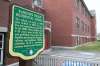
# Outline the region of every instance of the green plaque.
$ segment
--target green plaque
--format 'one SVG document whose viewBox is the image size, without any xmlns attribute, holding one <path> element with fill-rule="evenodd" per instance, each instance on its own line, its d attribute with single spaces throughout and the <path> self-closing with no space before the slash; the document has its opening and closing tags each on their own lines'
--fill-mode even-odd
<svg viewBox="0 0 100 66">
<path fill-rule="evenodd" d="M 32 59 L 36 57 L 42 50 L 43 52 L 44 46 L 45 45 L 44 42 L 45 42 L 44 39 L 44 16 L 41 14 L 27 9 L 16 5 L 13 5 L 12 10 L 12 19 L 11 30 L 10 34 L 9 47 L 9 53 L 13 56 L 17 56 L 25 60 Z"/>
</svg>

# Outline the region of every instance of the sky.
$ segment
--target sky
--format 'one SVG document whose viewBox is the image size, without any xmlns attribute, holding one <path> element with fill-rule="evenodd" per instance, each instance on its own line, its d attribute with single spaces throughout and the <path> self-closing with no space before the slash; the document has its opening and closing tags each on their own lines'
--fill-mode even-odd
<svg viewBox="0 0 100 66">
<path fill-rule="evenodd" d="M 89 10 L 93 10 L 93 8 L 96 12 L 96 17 L 97 25 L 96 23 L 97 33 L 100 33 L 100 0 L 84 0 Z"/>
</svg>

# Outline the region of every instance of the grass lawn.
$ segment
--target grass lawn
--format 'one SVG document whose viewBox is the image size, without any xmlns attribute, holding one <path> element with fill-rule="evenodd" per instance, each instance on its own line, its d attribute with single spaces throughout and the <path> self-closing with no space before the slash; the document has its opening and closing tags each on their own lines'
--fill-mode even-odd
<svg viewBox="0 0 100 66">
<path fill-rule="evenodd" d="M 96 41 L 94 42 L 90 42 L 79 46 L 74 49 L 75 50 L 86 51 L 90 51 L 93 52 L 91 51 L 96 52 L 100 52 L 100 41 Z"/>
</svg>

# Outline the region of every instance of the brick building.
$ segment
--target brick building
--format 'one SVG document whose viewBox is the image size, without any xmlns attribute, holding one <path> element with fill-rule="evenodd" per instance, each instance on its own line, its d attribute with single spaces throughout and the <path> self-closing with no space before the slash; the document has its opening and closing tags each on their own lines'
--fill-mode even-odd
<svg viewBox="0 0 100 66">
<path fill-rule="evenodd" d="M 46 23 L 45 30 L 45 38 L 46 48 L 48 48 L 52 45 L 51 44 L 54 46 L 74 46 L 90 41 L 94 41 L 96 38 L 96 32 L 95 23 L 96 25 L 95 15 L 92 15 L 89 11 L 83 0 L 0 0 L 0 5 L 1 3 L 0 10 L 0 52 L 1 50 L 0 57 L 0 62 L 2 63 L 4 60 L 4 64 L 7 65 L 15 64 L 16 65 L 19 60 L 19 58 L 17 58 L 9 56 L 8 49 L 8 44 L 6 40 L 7 37 L 8 39 L 8 33 L 7 33 L 9 29 L 8 30 L 9 25 L 9 21 L 11 16 L 10 15 L 10 8 L 11 4 L 16 4 L 22 6 L 31 10 L 39 12 L 45 15 L 45 25 Z M 51 26 L 52 23 L 52 27 Z M 52 28 L 52 30 L 50 29 Z M 52 38 L 52 42 L 51 40 Z M 93 11 L 92 12 L 93 14 Z"/>
<path fill-rule="evenodd" d="M 95 13 L 92 11 L 91 13 L 88 9 L 84 1 L 82 0 L 43 0 L 44 2 L 44 7 L 46 14 L 47 20 L 52 22 L 52 45 L 55 46 L 74 46 L 79 45 L 83 43 L 85 43 L 91 41 L 95 41 L 96 39 L 96 26 Z"/>
<path fill-rule="evenodd" d="M 12 19 L 10 19 L 11 15 L 11 5 L 13 4 L 17 4 L 18 5 L 34 11 L 41 13 L 45 15 L 45 12 L 42 5 L 43 5 L 43 2 L 40 0 L 0 0 L 0 5 L 1 3 L 0 10 L 0 66 L 2 64 L 7 65 L 11 66 L 9 65 L 14 65 L 18 64 L 19 60 L 19 58 L 13 57 L 10 56 L 8 52 L 8 45 L 9 47 L 8 42 L 6 39 L 9 38 L 8 33 L 9 29 L 7 28 L 9 28 L 9 24 L 11 24 L 10 20 Z M 45 26 L 46 24 L 45 29 L 45 35 L 46 33 L 45 37 L 46 41 L 45 44 L 46 42 L 46 48 L 45 46 L 46 50 L 49 46 L 48 42 L 49 44 L 50 42 L 50 37 L 51 27 L 51 23 L 49 21 L 45 21 Z"/>
</svg>

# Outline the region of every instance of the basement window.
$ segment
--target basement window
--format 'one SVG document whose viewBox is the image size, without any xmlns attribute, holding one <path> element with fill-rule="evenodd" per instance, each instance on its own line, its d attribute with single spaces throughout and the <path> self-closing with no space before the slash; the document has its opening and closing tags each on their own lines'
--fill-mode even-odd
<svg viewBox="0 0 100 66">
<path fill-rule="evenodd" d="M 34 5 L 38 7 L 43 7 L 43 3 L 42 0 L 33 0 L 33 5 Z"/>
</svg>

